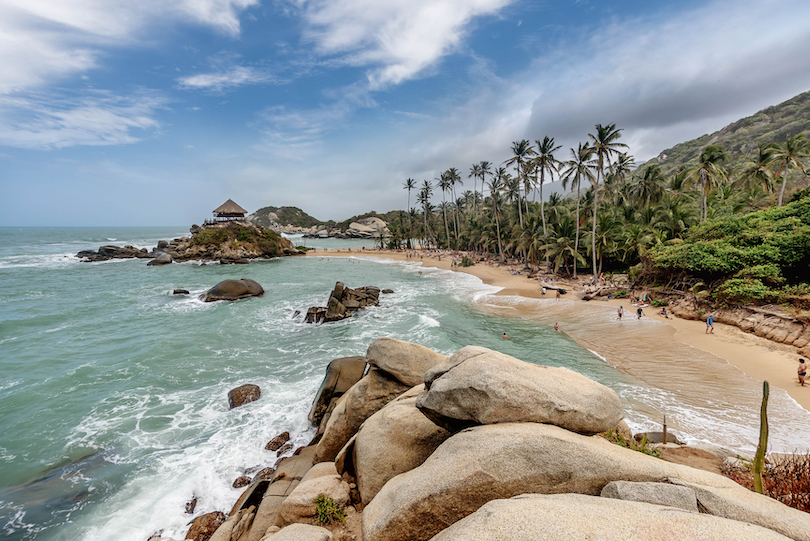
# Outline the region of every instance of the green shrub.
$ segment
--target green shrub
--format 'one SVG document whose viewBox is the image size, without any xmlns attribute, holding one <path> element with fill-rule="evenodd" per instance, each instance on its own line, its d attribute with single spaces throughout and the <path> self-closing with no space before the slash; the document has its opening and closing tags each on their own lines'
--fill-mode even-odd
<svg viewBox="0 0 810 541">
<path fill-rule="evenodd" d="M 474 265 L 474 263 L 472 259 L 466 256 L 463 256 L 461 262 L 461 266 L 464 267 L 469 267 Z"/>
<path fill-rule="evenodd" d="M 296 250 L 297 249 L 300 251 L 306 252 L 310 249 L 308 247 L 304 246 L 296 246 Z"/>
<path fill-rule="evenodd" d="M 716 299 L 726 302 L 737 303 L 749 303 L 753 300 L 761 301 L 767 297 L 772 291 L 758 279 L 742 278 L 733 278 L 726 281 L 714 290 L 713 294 Z"/>
<path fill-rule="evenodd" d="M 320 524 L 331 524 L 335 522 L 344 522 L 346 517 L 344 510 L 330 497 L 324 494 L 320 494 L 313 500 L 316 505 L 316 515 L 317 519 Z"/>
<path fill-rule="evenodd" d="M 655 307 L 663 307 L 668 305 L 668 302 L 663 300 L 652 300 L 650 304 Z"/>
<path fill-rule="evenodd" d="M 659 448 L 652 448 L 647 441 L 646 434 L 642 436 L 641 441 L 636 441 L 635 438 L 627 438 L 614 430 L 611 430 L 598 435 L 617 445 L 655 457 L 660 459 L 661 451 Z"/>
<path fill-rule="evenodd" d="M 770 285 L 780 285 L 784 282 L 784 278 L 781 273 L 781 269 L 775 264 L 763 264 L 744 268 L 734 275 L 737 278 L 743 278 L 759 280 Z"/>
<path fill-rule="evenodd" d="M 613 299 L 614 298 L 618 298 L 620 299 L 627 298 L 629 294 L 628 290 L 624 289 L 622 289 L 612 294 Z"/>
</svg>

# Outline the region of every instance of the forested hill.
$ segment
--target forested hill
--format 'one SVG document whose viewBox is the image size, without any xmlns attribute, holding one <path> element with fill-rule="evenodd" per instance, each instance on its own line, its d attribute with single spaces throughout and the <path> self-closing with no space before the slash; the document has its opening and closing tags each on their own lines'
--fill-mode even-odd
<svg viewBox="0 0 810 541">
<path fill-rule="evenodd" d="M 252 222 L 263 227 L 269 227 L 272 221 L 284 226 L 291 225 L 301 227 L 310 227 L 314 225 L 320 225 L 323 223 L 297 207 L 281 207 L 268 206 L 259 209 L 252 214 Z"/>
<path fill-rule="evenodd" d="M 658 163 L 666 176 L 676 172 L 683 166 L 695 166 L 702 150 L 709 145 L 721 145 L 730 156 L 732 161 L 729 165 L 733 168 L 745 156 L 754 153 L 759 143 L 782 143 L 789 137 L 802 133 L 810 134 L 810 90 L 778 105 L 767 108 L 753 115 L 737 121 L 712 134 L 704 135 L 696 139 L 679 144 L 662 152 L 659 156 L 648 161 L 647 164 Z"/>
</svg>

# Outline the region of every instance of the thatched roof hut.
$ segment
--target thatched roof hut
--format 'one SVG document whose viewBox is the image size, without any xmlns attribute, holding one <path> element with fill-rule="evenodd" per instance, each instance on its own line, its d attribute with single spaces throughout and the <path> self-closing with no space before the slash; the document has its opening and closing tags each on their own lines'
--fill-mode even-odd
<svg viewBox="0 0 810 541">
<path fill-rule="evenodd" d="M 214 218 L 211 222 L 221 222 L 245 220 L 245 216 L 248 212 L 229 198 L 227 201 L 213 211 Z M 210 223 L 207 220 L 206 223 Z"/>
</svg>

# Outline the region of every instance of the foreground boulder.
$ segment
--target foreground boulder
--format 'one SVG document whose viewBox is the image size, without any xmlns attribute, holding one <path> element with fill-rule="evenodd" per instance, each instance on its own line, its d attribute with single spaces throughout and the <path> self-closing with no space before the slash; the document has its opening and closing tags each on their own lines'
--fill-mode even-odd
<svg viewBox="0 0 810 541">
<path fill-rule="evenodd" d="M 674 507 L 692 512 L 698 513 L 697 498 L 695 492 L 686 487 L 665 483 L 655 483 L 620 481 L 612 481 L 605 486 L 600 493 L 602 497 Z"/>
<path fill-rule="evenodd" d="M 669 541 L 785 541 L 789 538 L 762 527 L 704 514 L 692 513 L 668 507 L 575 494 L 542 495 L 526 494 L 506 500 L 490 501 L 475 513 L 461 520 L 433 537 L 431 541 L 466 541 L 474 539 L 501 539 L 513 541 L 565 541 L 587 539 L 606 541 L 642 540 Z"/>
<path fill-rule="evenodd" d="M 208 541 L 214 533 L 226 520 L 226 515 L 218 510 L 217 512 L 207 513 L 196 518 L 191 525 L 184 539 L 196 541 Z"/>
<path fill-rule="evenodd" d="M 331 533 L 328 529 L 322 527 L 299 523 L 292 524 L 272 534 L 262 538 L 262 541 L 268 541 L 272 538 L 272 541 L 332 541 L 333 537 Z"/>
<path fill-rule="evenodd" d="M 707 500 L 714 514 L 764 526 L 797 540 L 810 540 L 810 515 L 788 507 L 767 497 L 753 493 L 722 476 L 667 462 L 613 444 L 599 437 L 585 437 L 554 426 L 534 423 L 505 423 L 470 428 L 446 440 L 421 466 L 391 479 L 363 511 L 363 541 L 424 541 L 476 510 L 488 501 L 529 493 L 574 493 L 597 495 L 611 481 L 659 482 L 668 478 L 698 486 L 709 494 Z M 697 501 L 704 507 L 701 492 L 696 490 Z"/>
<path fill-rule="evenodd" d="M 362 423 L 369 417 L 378 411 L 386 404 L 410 388 L 379 369 L 372 367 L 364 377 L 339 399 L 327 422 L 322 438 L 318 443 L 315 458 L 316 462 L 333 461 L 340 450 L 357 431 Z"/>
<path fill-rule="evenodd" d="M 259 386 L 252 384 L 246 384 L 230 390 L 228 394 L 229 409 L 233 409 L 248 403 L 259 399 L 261 395 L 261 391 Z"/>
<path fill-rule="evenodd" d="M 401 473 L 407 472 L 421 465 L 451 434 L 430 421 L 415 407 L 416 397 L 422 386 L 418 386 L 400 396 L 367 419 L 362 425 L 354 440 L 353 447 L 349 449 L 351 464 L 347 465 L 344 460 L 343 470 L 353 471 L 357 481 L 357 486 L 363 504 L 367 505 L 390 479 Z"/>
<path fill-rule="evenodd" d="M 298 522 L 302 522 L 315 517 L 317 513 L 315 499 L 320 495 L 324 495 L 330 498 L 342 509 L 349 503 L 349 485 L 337 474 L 311 478 L 300 483 L 287 497 L 279 507 L 279 516 L 276 523 L 278 526 Z"/>
<path fill-rule="evenodd" d="M 366 356 L 369 364 L 378 368 L 393 376 L 404 384 L 412 387 L 423 383 L 426 373 L 432 368 L 445 361 L 448 357 L 438 353 L 424 346 L 388 337 L 384 337 L 376 340 L 370 344 Z"/>
<path fill-rule="evenodd" d="M 309 421 L 316 425 L 320 425 L 325 416 L 333 409 L 337 400 L 364 376 L 367 364 L 365 357 L 355 356 L 332 360 L 326 368 L 326 374 L 318 391 L 308 416 Z"/>
<path fill-rule="evenodd" d="M 443 363 L 430 370 L 425 376 L 425 391 L 418 396 L 417 407 L 436 423 L 453 430 L 476 424 L 489 424 L 509 422 L 531 422 L 552 424 L 582 434 L 593 434 L 613 429 L 623 417 L 623 407 L 617 394 L 611 389 L 569 369 L 535 365 L 483 347 L 469 346 L 458 351 Z"/>
<path fill-rule="evenodd" d="M 205 302 L 210 302 L 224 300 L 232 301 L 250 297 L 261 297 L 264 293 L 262 286 L 250 279 L 243 278 L 238 280 L 231 279 L 225 280 L 217 284 L 200 296 L 200 299 Z"/>
</svg>

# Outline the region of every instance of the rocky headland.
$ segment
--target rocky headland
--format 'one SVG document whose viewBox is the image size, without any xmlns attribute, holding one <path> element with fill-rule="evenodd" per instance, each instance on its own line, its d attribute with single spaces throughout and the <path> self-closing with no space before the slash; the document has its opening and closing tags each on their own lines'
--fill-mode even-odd
<svg viewBox="0 0 810 541">
<path fill-rule="evenodd" d="M 109 246 L 102 246 L 97 251 L 89 250 L 79 252 L 77 256 L 85 262 L 91 262 L 135 258 L 150 259 L 149 265 L 159 265 L 192 260 L 205 261 L 218 261 L 225 264 L 232 263 L 246 263 L 253 259 L 261 259 L 304 254 L 290 242 L 272 230 L 244 222 L 226 222 L 202 227 L 194 225 L 190 228 L 191 236 L 174 239 L 170 241 L 161 240 L 150 252 L 145 248 Z"/>
<path fill-rule="evenodd" d="M 383 337 L 371 343 L 365 356 L 332 360 L 311 410 L 309 420 L 319 427 L 314 441 L 277 463 L 274 470 L 255 477 L 227 515 L 220 511 L 197 517 L 186 538 L 201 541 L 282 541 L 289 540 L 442 541 L 478 539 L 543 540 L 597 539 L 702 540 L 810 540 L 810 515 L 748 490 L 722 475 L 670 462 L 612 443 L 601 434 L 627 430 L 621 403 L 614 391 L 571 370 L 530 364 L 486 348 L 467 346 L 449 357 L 413 343 Z"/>
<path fill-rule="evenodd" d="M 374 239 L 391 236 L 386 221 L 376 215 L 370 216 L 356 217 L 340 223 L 319 221 L 296 207 L 264 207 L 251 214 L 246 218 L 249 223 L 267 228 L 279 234 L 301 234 L 307 238 Z"/>
<path fill-rule="evenodd" d="M 323 307 L 316 306 L 309 308 L 305 317 L 305 323 L 317 323 L 338 321 L 350 317 L 356 311 L 371 306 L 378 306 L 381 289 L 373 286 L 366 286 L 355 289 L 345 287 L 342 282 L 337 282 L 327 301 L 327 306 Z M 382 290 L 382 292 L 391 293 L 391 290 Z"/>
</svg>

